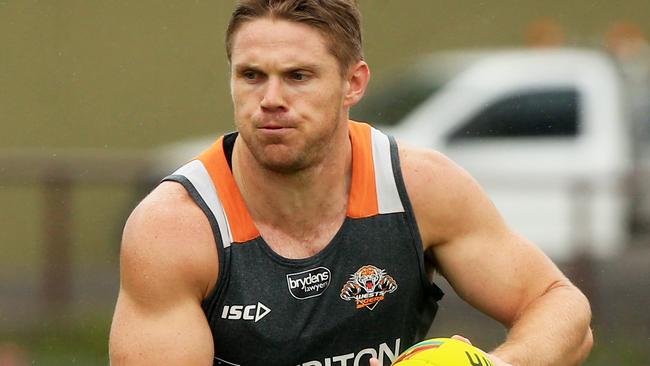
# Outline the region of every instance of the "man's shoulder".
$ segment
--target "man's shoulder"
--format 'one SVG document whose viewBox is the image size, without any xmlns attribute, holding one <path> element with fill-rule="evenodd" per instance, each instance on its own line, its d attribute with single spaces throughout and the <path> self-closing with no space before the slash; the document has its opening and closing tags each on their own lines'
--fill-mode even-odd
<svg viewBox="0 0 650 366">
<path fill-rule="evenodd" d="M 215 244 L 210 225 L 206 216 L 180 184 L 172 182 L 163 182 L 138 204 L 127 220 L 124 230 L 121 249 L 121 265 L 123 271 L 147 271 L 164 282 L 178 281 L 181 286 L 187 285 L 199 287 L 203 295 L 216 273 L 218 262 Z"/>
<path fill-rule="evenodd" d="M 398 143 L 398 147 L 402 172 L 407 185 L 417 189 L 426 189 L 430 194 L 432 190 L 441 190 L 448 194 L 453 192 L 461 186 L 474 182 L 473 178 L 462 168 L 442 153 L 432 149 L 427 149 L 410 146 L 402 143 Z"/>
<path fill-rule="evenodd" d="M 150 230 L 161 231 L 172 230 L 174 231 L 187 229 L 187 223 L 190 221 L 205 219 L 204 215 L 201 210 L 188 193 L 183 186 L 178 183 L 166 181 L 161 183 L 153 190 L 138 204 L 129 217 L 125 229 Z"/>
<path fill-rule="evenodd" d="M 193 202 L 193 200 L 186 189 L 181 184 L 174 181 L 163 181 L 152 190 L 140 203 L 140 205 L 158 205 L 162 206 L 169 205 L 182 204 L 190 206 L 189 204 Z"/>
<path fill-rule="evenodd" d="M 399 150 L 402 172 L 407 191 L 416 215 L 425 246 L 432 243 L 448 241 L 458 236 L 460 232 L 465 232 L 468 225 L 472 225 L 476 218 L 481 216 L 480 212 L 487 212 L 492 205 L 484 191 L 471 175 L 443 154 L 434 150 L 411 147 L 403 144 L 399 144 Z"/>
</svg>

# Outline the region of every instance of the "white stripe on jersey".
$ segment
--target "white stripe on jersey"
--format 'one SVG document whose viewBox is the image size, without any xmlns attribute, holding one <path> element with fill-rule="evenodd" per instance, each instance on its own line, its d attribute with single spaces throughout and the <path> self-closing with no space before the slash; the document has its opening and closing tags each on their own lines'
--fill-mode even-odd
<svg viewBox="0 0 650 366">
<path fill-rule="evenodd" d="M 208 172 L 201 161 L 197 160 L 193 160 L 180 168 L 172 174 L 185 176 L 191 183 L 205 202 L 217 221 L 224 249 L 230 246 L 232 242 L 232 236 L 226 214 L 217 194 L 216 189 Z"/>
<path fill-rule="evenodd" d="M 400 212 L 404 212 L 404 210 L 398 191 L 394 176 L 390 148 L 390 142 L 388 136 L 372 127 L 372 149 L 376 183 L 379 214 L 395 213 Z"/>
</svg>

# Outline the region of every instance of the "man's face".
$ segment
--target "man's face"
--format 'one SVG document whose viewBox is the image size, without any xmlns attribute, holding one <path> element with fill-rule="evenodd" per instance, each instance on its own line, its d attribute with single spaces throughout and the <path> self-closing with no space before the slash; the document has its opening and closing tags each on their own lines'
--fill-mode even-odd
<svg viewBox="0 0 650 366">
<path fill-rule="evenodd" d="M 341 75 L 337 59 L 328 51 L 325 38 L 316 30 L 306 25 L 288 21 L 263 18 L 244 23 L 234 36 L 231 60 L 231 91 L 234 104 L 235 121 L 240 135 L 256 160 L 266 168 L 279 172 L 290 173 L 304 169 L 325 157 L 335 132 L 346 126 L 348 106 L 344 98 L 349 84 Z"/>
</svg>

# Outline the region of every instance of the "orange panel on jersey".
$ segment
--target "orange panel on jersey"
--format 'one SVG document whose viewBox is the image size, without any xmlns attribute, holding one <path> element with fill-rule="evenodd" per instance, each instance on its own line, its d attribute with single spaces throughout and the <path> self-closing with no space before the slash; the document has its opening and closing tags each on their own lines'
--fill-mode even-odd
<svg viewBox="0 0 650 366">
<path fill-rule="evenodd" d="M 352 218 L 362 218 L 377 215 L 379 211 L 378 204 L 372 148 L 372 141 L 371 128 L 368 124 L 351 121 L 349 121 L 349 133 L 352 144 L 352 172 L 350 194 L 348 204 L 348 216 Z"/>
<path fill-rule="evenodd" d="M 204 165 L 209 173 L 225 211 L 234 242 L 243 243 L 260 236 L 259 232 L 255 226 L 240 192 L 232 175 L 230 168 L 226 159 L 223 147 L 223 136 L 207 150 L 197 157 Z"/>
</svg>

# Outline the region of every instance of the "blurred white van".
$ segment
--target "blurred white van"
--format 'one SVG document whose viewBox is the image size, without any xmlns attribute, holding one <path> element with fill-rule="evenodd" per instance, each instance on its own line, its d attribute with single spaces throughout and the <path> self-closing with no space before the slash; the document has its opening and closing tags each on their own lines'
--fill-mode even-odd
<svg viewBox="0 0 650 366">
<path fill-rule="evenodd" d="M 616 63 L 603 53 L 573 49 L 546 49 L 479 52 L 464 52 L 437 54 L 424 59 L 414 68 L 403 68 L 400 75 L 372 94 L 354 110 L 353 117 L 373 122 L 386 132 L 407 143 L 439 150 L 470 172 L 482 185 L 511 226 L 534 242 L 555 260 L 568 260 L 585 251 L 598 257 L 613 255 L 627 243 L 629 202 L 625 189 L 632 165 L 631 144 L 623 87 Z"/>
</svg>

